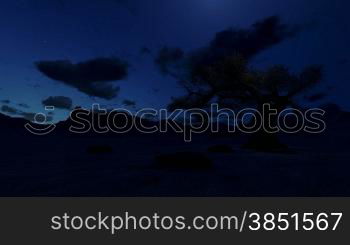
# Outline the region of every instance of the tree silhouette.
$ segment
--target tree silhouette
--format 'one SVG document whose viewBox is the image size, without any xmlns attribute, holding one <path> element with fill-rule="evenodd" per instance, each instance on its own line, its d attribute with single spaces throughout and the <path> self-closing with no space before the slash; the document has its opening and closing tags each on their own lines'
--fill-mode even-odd
<svg viewBox="0 0 350 245">
<path fill-rule="evenodd" d="M 280 24 L 278 17 L 271 17 L 253 25 L 253 30 L 245 30 L 231 31 L 231 35 L 220 33 L 211 45 L 215 45 L 215 49 L 211 48 L 200 55 L 196 54 L 191 56 L 185 67 L 186 75 L 181 77 L 180 84 L 186 91 L 186 95 L 174 99 L 169 106 L 170 110 L 181 108 L 208 108 L 211 103 L 217 103 L 222 107 L 234 109 L 247 106 L 252 106 L 262 113 L 263 104 L 268 104 L 279 112 L 291 106 L 297 107 L 296 97 L 301 94 L 312 88 L 320 82 L 322 77 L 322 70 L 320 66 L 315 66 L 306 67 L 300 74 L 292 74 L 285 66 L 279 65 L 274 66 L 264 71 L 260 71 L 255 69 L 250 66 L 250 62 L 251 58 L 261 51 L 281 41 L 291 35 L 286 35 L 287 26 Z M 260 130 L 255 134 L 247 145 L 248 147 L 261 150 L 277 149 L 284 147 L 278 141 L 276 136 Z M 268 120 L 276 120 L 276 117 L 272 117 Z M 224 40 L 225 35 L 229 37 Z M 223 48 L 220 50 L 221 44 Z"/>
<path fill-rule="evenodd" d="M 322 77 L 322 70 L 320 66 L 311 66 L 306 68 L 299 74 L 291 74 L 286 67 L 281 65 L 277 65 L 270 68 L 265 71 L 258 71 L 249 68 L 247 63 L 241 56 L 230 56 L 212 65 L 198 67 L 198 69 L 192 73 L 192 78 L 189 80 L 183 80 L 178 83 L 188 92 L 185 96 L 173 99 L 172 103 L 169 105 L 169 109 L 173 110 L 177 108 L 206 107 L 209 103 L 216 102 L 229 108 L 235 108 L 248 105 L 254 105 L 258 108 L 267 103 L 278 110 L 282 110 L 289 106 L 297 105 L 294 98 L 304 92 L 312 88 L 320 82 Z"/>
</svg>

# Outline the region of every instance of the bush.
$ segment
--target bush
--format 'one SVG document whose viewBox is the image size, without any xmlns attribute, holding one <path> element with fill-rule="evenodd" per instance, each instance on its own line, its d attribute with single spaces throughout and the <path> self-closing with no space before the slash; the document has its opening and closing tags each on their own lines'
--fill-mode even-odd
<svg viewBox="0 0 350 245">
<path fill-rule="evenodd" d="M 208 152 L 215 153 L 232 153 L 233 151 L 232 147 L 229 145 L 215 145 L 213 146 L 212 146 L 208 148 Z"/>
<path fill-rule="evenodd" d="M 112 147 L 111 146 L 103 145 L 92 145 L 94 146 L 90 146 L 87 148 L 87 152 L 90 154 L 103 154 L 112 153 L 113 151 Z"/>
<path fill-rule="evenodd" d="M 200 153 L 190 152 L 176 152 L 178 153 L 167 154 L 163 154 L 156 156 L 155 161 L 156 161 L 156 165 L 161 168 L 180 169 L 204 170 L 211 168 L 213 165 L 212 161 L 206 156 Z"/>
</svg>

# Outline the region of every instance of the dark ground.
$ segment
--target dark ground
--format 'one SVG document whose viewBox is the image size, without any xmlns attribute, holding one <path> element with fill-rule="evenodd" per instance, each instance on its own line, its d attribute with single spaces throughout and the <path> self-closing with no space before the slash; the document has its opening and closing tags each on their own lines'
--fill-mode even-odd
<svg viewBox="0 0 350 245">
<path fill-rule="evenodd" d="M 56 134 L 45 136 L 34 136 L 2 120 L 0 132 L 2 137 L 0 168 L 0 196 L 350 196 L 350 165 L 349 138 L 350 134 L 348 117 L 340 117 L 327 128 L 325 133 L 318 135 L 308 135 L 302 134 L 281 136 L 281 140 L 289 145 L 289 152 L 279 153 L 268 153 L 242 150 L 240 146 L 247 140 L 247 136 L 235 134 L 231 135 L 195 135 L 192 143 L 185 143 L 180 136 L 170 134 L 164 135 L 153 134 L 147 135 L 132 134 L 117 135 L 83 136 L 63 134 Z M 232 152 L 219 152 L 207 151 L 210 147 L 218 145 L 232 147 Z M 159 162 L 159 156 L 168 156 L 165 154 L 182 155 L 171 163 Z M 199 161 L 209 160 L 202 168 L 200 162 L 191 165 L 198 157 Z M 191 152 L 190 160 L 184 158 L 182 152 Z M 186 161 L 191 162 L 186 166 Z M 178 167 L 175 161 L 179 161 Z"/>
</svg>

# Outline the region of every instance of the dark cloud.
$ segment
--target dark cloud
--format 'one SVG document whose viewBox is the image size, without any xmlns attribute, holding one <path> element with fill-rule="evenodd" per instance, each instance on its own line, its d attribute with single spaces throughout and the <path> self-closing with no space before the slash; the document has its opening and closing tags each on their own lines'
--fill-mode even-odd
<svg viewBox="0 0 350 245">
<path fill-rule="evenodd" d="M 9 104 L 11 101 L 7 99 L 5 100 L 1 100 L 0 103 L 7 104 Z"/>
<path fill-rule="evenodd" d="M 36 113 L 26 112 L 22 112 L 21 115 L 23 118 L 27 120 L 32 122 L 36 120 L 36 119 L 39 120 L 41 119 L 41 116 L 38 116 L 38 118 L 36 118 Z"/>
<path fill-rule="evenodd" d="M 35 116 L 38 114 L 36 113 L 30 112 L 26 112 L 22 111 L 10 106 L 4 105 L 1 107 L 1 111 L 7 114 L 9 114 L 13 116 L 18 116 L 32 122 L 36 121 L 35 119 L 39 120 L 38 121 L 42 120 L 43 121 L 49 122 L 53 120 L 53 119 L 52 115 L 46 116 L 45 117 L 41 115 Z"/>
<path fill-rule="evenodd" d="M 73 103 L 71 98 L 63 96 L 51 96 L 41 102 L 45 106 L 52 106 L 59 109 L 66 109 L 68 110 L 72 108 L 72 105 Z"/>
<path fill-rule="evenodd" d="M 337 64 L 340 65 L 345 65 L 349 63 L 349 60 L 345 58 L 343 59 L 341 59 L 337 61 Z"/>
<path fill-rule="evenodd" d="M 52 116 L 48 116 L 38 115 L 37 113 L 27 112 L 21 112 L 19 115 L 23 118 L 29 121 L 34 122 L 39 122 L 37 123 L 44 122 L 50 122 L 54 119 L 53 118 Z"/>
<path fill-rule="evenodd" d="M 190 70 L 196 70 L 196 67 L 213 64 L 227 57 L 231 56 L 238 55 L 248 61 L 255 56 L 265 50 L 283 41 L 296 35 L 299 30 L 299 28 L 282 24 L 280 18 L 276 16 L 272 16 L 257 22 L 247 29 L 238 29 L 230 28 L 220 32 L 218 32 L 208 46 L 193 51 L 185 56 L 180 49 L 163 48 L 159 53 L 155 61 L 159 67 L 161 72 L 172 75 L 174 70 L 179 67 L 179 62 Z"/>
<path fill-rule="evenodd" d="M 156 58 L 155 59 L 155 63 L 163 74 L 167 74 L 171 72 L 170 71 L 169 66 L 170 66 L 177 62 L 181 61 L 184 57 L 184 52 L 179 48 L 164 47 L 160 49 Z"/>
<path fill-rule="evenodd" d="M 28 86 L 36 89 L 42 87 L 38 84 L 27 84 Z"/>
<path fill-rule="evenodd" d="M 89 61 L 73 64 L 69 61 L 41 61 L 36 63 L 37 69 L 51 79 L 62 82 L 67 85 L 77 88 L 80 91 L 91 96 L 107 99 L 111 99 L 117 96 L 119 89 L 109 82 L 121 80 L 127 77 L 128 71 L 128 66 L 126 62 L 124 62 L 117 58 L 97 58 Z"/>
<path fill-rule="evenodd" d="M 262 51 L 287 39 L 295 35 L 297 30 L 281 23 L 280 18 L 276 16 L 272 16 L 257 22 L 248 29 L 230 29 L 217 33 L 214 39 L 209 46 L 209 53 L 219 57 L 237 53 L 247 59 L 249 59 Z"/>
<path fill-rule="evenodd" d="M 325 93 L 318 93 L 313 95 L 307 96 L 305 96 L 305 99 L 310 102 L 315 102 L 321 100 L 327 96 L 327 94 Z"/>
<path fill-rule="evenodd" d="M 88 96 L 103 98 L 109 100 L 110 100 L 118 96 L 120 89 L 120 87 L 116 86 L 115 86 L 112 84 L 103 84 L 95 83 L 89 86 L 85 86 L 80 88 L 80 91 L 84 93 L 90 95 Z"/>
<path fill-rule="evenodd" d="M 19 111 L 15 108 L 7 105 L 3 105 L 1 108 L 1 111 L 7 113 L 8 113 L 13 115 L 18 114 Z"/>
<path fill-rule="evenodd" d="M 28 109 L 29 107 L 30 109 L 30 106 L 24 103 L 18 103 L 18 106 L 24 108 Z"/>
<path fill-rule="evenodd" d="M 136 102 L 132 100 L 124 99 L 126 100 L 123 100 L 122 104 L 125 106 L 131 107 L 135 107 L 136 106 Z"/>
<path fill-rule="evenodd" d="M 144 46 L 145 47 L 141 47 L 140 52 L 142 55 L 149 54 L 153 53 L 152 52 L 150 48 L 149 50 L 149 48 Z"/>
<path fill-rule="evenodd" d="M 24 103 L 18 103 L 17 106 L 24 108 L 30 108 L 30 106 Z M 8 106 L 5 105 L 4 108 L 4 110 L 10 110 L 8 111 L 18 110 L 12 107 Z M 1 100 L 0 103 L 5 104 L 9 104 L 11 103 L 11 101 L 7 99 L 5 100 Z"/>
</svg>

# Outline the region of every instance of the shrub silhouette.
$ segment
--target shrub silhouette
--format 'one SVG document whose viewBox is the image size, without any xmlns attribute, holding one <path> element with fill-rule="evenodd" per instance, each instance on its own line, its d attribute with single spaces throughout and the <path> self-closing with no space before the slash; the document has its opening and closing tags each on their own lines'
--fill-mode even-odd
<svg viewBox="0 0 350 245">
<path fill-rule="evenodd" d="M 233 151 L 232 147 L 229 145 L 215 145 L 213 146 L 212 146 L 208 148 L 208 152 L 215 153 L 232 153 Z"/>
<path fill-rule="evenodd" d="M 176 152 L 178 153 L 165 154 L 161 154 L 156 156 L 155 160 L 156 164 L 157 167 L 167 169 L 180 169 L 205 170 L 211 168 L 213 165 L 212 161 L 206 156 L 200 153 L 190 152 Z"/>
<path fill-rule="evenodd" d="M 113 148 L 111 146 L 105 145 L 92 145 L 87 148 L 87 152 L 90 154 L 106 154 L 111 153 L 113 152 Z"/>
</svg>

